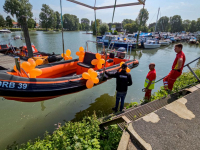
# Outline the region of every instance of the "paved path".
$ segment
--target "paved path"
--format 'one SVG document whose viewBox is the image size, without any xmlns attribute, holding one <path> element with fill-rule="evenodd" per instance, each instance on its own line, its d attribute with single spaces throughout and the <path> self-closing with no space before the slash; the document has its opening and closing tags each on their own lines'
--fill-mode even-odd
<svg viewBox="0 0 200 150">
<path fill-rule="evenodd" d="M 128 129 L 131 134 L 143 149 L 154 150 L 196 150 L 200 149 L 200 90 L 200 86 L 194 88 L 194 92 L 167 105 L 162 108 L 147 115 L 129 124 Z"/>
</svg>

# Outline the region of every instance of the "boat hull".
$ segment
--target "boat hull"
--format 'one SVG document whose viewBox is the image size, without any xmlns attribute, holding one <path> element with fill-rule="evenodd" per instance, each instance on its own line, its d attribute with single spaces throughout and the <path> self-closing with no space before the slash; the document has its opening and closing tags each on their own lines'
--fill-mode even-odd
<svg viewBox="0 0 200 150">
<path fill-rule="evenodd" d="M 73 75 L 61 77 L 56 77 L 59 74 L 59 75 L 64 73 L 63 72 L 55 74 L 55 71 L 49 72 L 53 74 L 47 78 L 42 78 L 42 76 L 38 78 L 26 78 L 18 76 L 12 75 L 12 70 L 9 75 L 7 70 L 0 70 L 0 96 L 1 96 L 9 100 L 13 100 L 25 102 L 34 102 L 41 101 L 61 96 L 63 95 L 75 93 L 87 89 L 86 84 L 86 80 L 82 78 L 82 74 L 78 75 Z M 65 65 L 69 65 L 70 67 L 67 71 L 69 72 L 67 73 L 73 72 L 77 69 L 76 66 L 78 59 L 72 59 L 74 60 L 70 60 L 62 62 L 58 62 L 39 66 L 40 69 L 45 72 L 45 69 L 51 70 L 54 67 L 61 68 L 65 69 L 62 67 Z M 139 63 L 137 60 L 130 60 L 125 62 L 131 70 L 139 65 Z M 119 62 L 118 64 L 112 66 L 106 67 L 106 71 L 116 71 L 120 66 Z M 99 69 L 101 70 L 95 70 L 97 71 L 99 80 L 102 79 L 103 73 L 103 69 Z M 97 85 L 102 83 L 111 78 L 108 77 L 104 77 L 102 82 L 98 83 Z M 51 77 L 55 77 L 55 78 L 51 78 Z"/>
<path fill-rule="evenodd" d="M 161 47 L 160 46 L 160 44 L 144 44 L 144 48 L 147 49 L 153 49 Z"/>
</svg>

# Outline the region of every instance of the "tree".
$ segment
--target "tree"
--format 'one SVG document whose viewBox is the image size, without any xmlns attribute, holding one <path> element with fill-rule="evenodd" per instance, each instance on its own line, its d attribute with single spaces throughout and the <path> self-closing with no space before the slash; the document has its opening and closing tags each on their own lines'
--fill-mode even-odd
<svg viewBox="0 0 200 150">
<path fill-rule="evenodd" d="M 47 28 L 51 28 L 52 27 L 55 20 L 55 15 L 53 11 L 48 5 L 44 4 L 42 4 L 42 6 L 41 11 L 39 15 L 42 27 L 42 28 L 46 28 L 47 31 Z"/>
<path fill-rule="evenodd" d="M 99 33 L 99 27 L 101 23 L 101 20 L 100 19 L 96 19 L 96 28 L 95 25 L 95 20 L 92 25 L 93 35 L 96 35 L 96 32 L 97 32 L 97 36 Z M 97 30 L 97 31 L 96 31 L 96 30 Z"/>
<path fill-rule="evenodd" d="M 122 27 L 124 28 L 126 24 L 129 24 L 134 23 L 134 20 L 128 19 L 124 19 L 122 22 Z"/>
<path fill-rule="evenodd" d="M 149 17 L 149 13 L 148 13 L 147 9 L 144 9 L 142 8 L 139 13 L 137 19 L 136 17 L 136 21 L 137 25 L 144 26 L 145 26 L 147 21 L 148 21 Z"/>
<path fill-rule="evenodd" d="M 10 13 L 12 16 L 12 17 L 16 16 L 18 23 L 21 23 L 20 17 L 24 15 L 25 16 L 29 18 L 31 18 L 33 15 L 32 11 L 31 13 L 32 7 L 32 6 L 29 2 L 29 0 L 5 0 L 5 2 L 3 8 L 6 13 Z"/>
<path fill-rule="evenodd" d="M 56 20 L 56 29 L 60 28 L 61 18 L 61 16 L 59 12 L 57 11 L 55 12 Z"/>
<path fill-rule="evenodd" d="M 81 21 L 82 30 L 84 30 L 88 31 L 89 30 L 89 26 L 90 22 L 89 19 L 85 18 L 82 18 Z"/>
<path fill-rule="evenodd" d="M 77 18 L 77 16 L 69 14 L 64 14 L 63 17 L 63 27 L 68 30 L 71 31 L 75 31 L 79 29 L 79 18 Z"/>
<path fill-rule="evenodd" d="M 198 18 L 196 24 L 196 31 L 200 31 L 200 18 Z"/>
<path fill-rule="evenodd" d="M 109 30 L 109 26 L 105 23 L 102 23 L 99 28 L 99 33 L 100 31 L 101 35 L 104 35 L 106 31 L 107 32 Z"/>
<path fill-rule="evenodd" d="M 184 31 L 187 31 L 188 32 L 190 27 L 191 21 L 189 20 L 185 20 L 182 22 Z"/>
<path fill-rule="evenodd" d="M 35 20 L 31 18 L 29 18 L 27 22 L 28 28 L 34 28 L 35 26 Z"/>
<path fill-rule="evenodd" d="M 150 29 L 151 28 L 155 28 L 156 22 L 149 24 L 148 28 Z"/>
<path fill-rule="evenodd" d="M 0 16 L 0 26 L 3 27 L 4 27 L 6 22 L 5 21 L 3 16 L 1 14 Z"/>
<path fill-rule="evenodd" d="M 196 26 L 197 22 L 194 20 L 192 20 L 190 26 L 189 31 L 192 32 L 196 32 L 197 30 Z"/>
<path fill-rule="evenodd" d="M 167 32 L 169 27 L 169 18 L 166 16 L 161 17 L 158 21 L 157 26 L 157 31 L 160 31 Z"/>
<path fill-rule="evenodd" d="M 178 32 L 183 31 L 182 20 L 180 15 L 173 15 L 175 16 L 171 17 L 170 18 L 171 32 Z"/>
<path fill-rule="evenodd" d="M 133 23 L 129 23 L 125 25 L 124 30 L 125 28 L 127 32 L 130 33 L 137 32 L 138 31 L 138 27 L 136 23 L 134 21 Z"/>
<path fill-rule="evenodd" d="M 13 22 L 10 16 L 7 16 L 6 19 L 6 24 L 8 27 L 12 27 L 13 25 L 13 23 L 11 22 Z"/>
</svg>

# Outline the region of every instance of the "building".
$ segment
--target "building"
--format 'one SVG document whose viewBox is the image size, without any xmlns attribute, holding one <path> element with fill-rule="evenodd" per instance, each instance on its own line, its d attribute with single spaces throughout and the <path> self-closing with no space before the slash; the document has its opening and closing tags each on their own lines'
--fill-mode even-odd
<svg viewBox="0 0 200 150">
<path fill-rule="evenodd" d="M 122 23 L 108 23 L 108 26 L 109 26 L 109 30 L 111 30 L 111 29 L 113 27 L 113 28 L 116 28 L 116 29 L 118 32 L 121 32 L 122 31 Z M 114 27 L 113 26 L 114 26 Z"/>
<path fill-rule="evenodd" d="M 12 28 L 21 28 L 20 24 L 16 22 L 12 22 L 13 26 Z"/>
</svg>

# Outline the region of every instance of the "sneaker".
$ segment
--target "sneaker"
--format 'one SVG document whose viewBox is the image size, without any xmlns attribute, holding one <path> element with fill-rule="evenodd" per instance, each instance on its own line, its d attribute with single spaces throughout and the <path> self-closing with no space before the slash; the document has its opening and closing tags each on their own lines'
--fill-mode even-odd
<svg viewBox="0 0 200 150">
<path fill-rule="evenodd" d="M 118 111 L 118 109 L 114 107 L 111 109 L 116 112 Z"/>
</svg>

